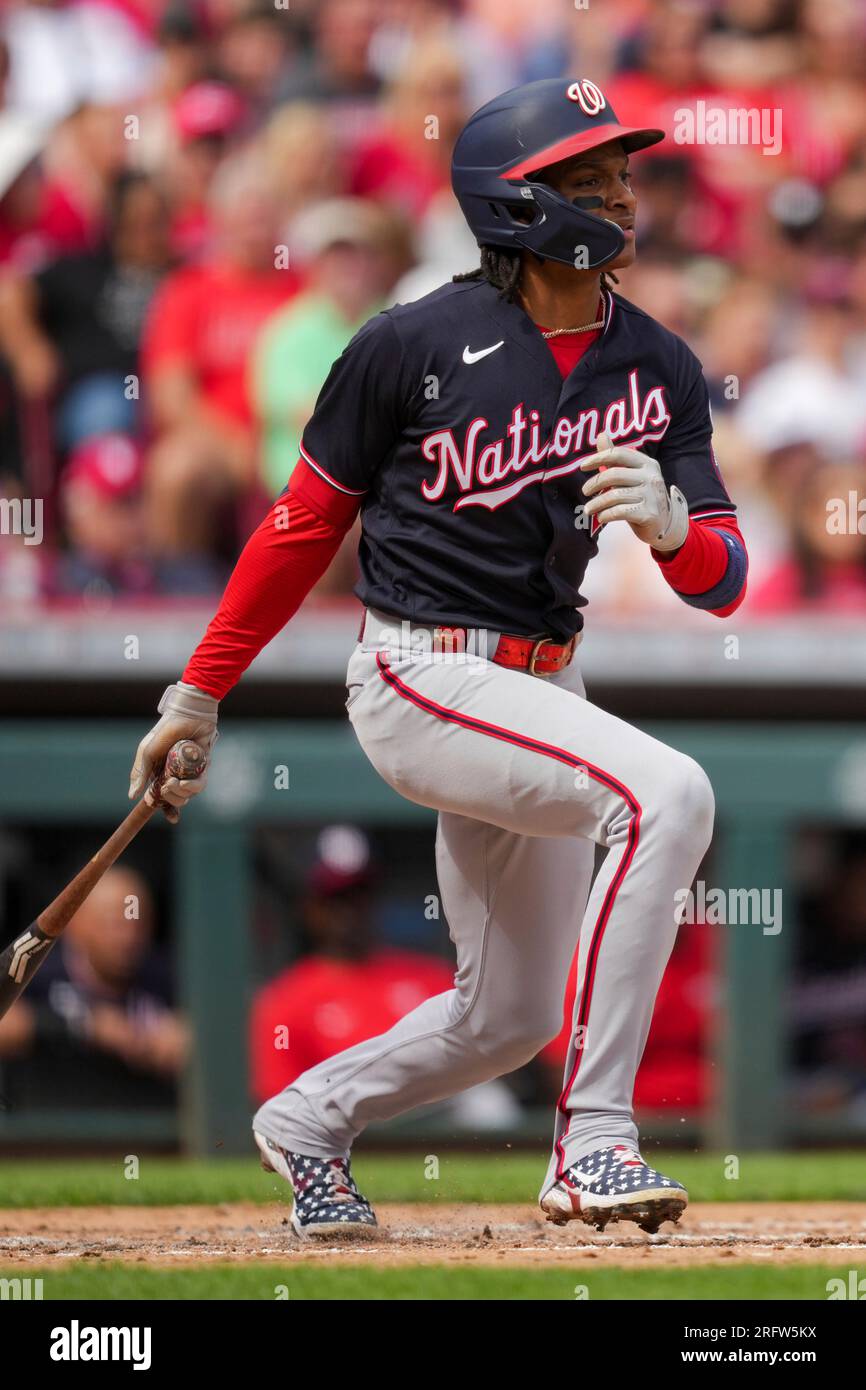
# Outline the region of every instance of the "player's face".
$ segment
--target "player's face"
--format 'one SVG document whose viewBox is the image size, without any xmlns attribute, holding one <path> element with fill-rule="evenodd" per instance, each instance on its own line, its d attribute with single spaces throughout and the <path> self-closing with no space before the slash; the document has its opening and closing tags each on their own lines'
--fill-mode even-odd
<svg viewBox="0 0 866 1390">
<path fill-rule="evenodd" d="M 618 257 L 608 262 L 606 268 L 612 269 L 629 265 L 635 260 L 635 223 L 636 199 L 632 186 L 628 157 L 619 142 L 610 142 L 591 151 L 551 166 L 543 173 L 544 181 L 569 200 L 588 198 L 602 198 L 601 205 L 587 211 L 614 221 L 624 229 L 627 243 Z"/>
</svg>

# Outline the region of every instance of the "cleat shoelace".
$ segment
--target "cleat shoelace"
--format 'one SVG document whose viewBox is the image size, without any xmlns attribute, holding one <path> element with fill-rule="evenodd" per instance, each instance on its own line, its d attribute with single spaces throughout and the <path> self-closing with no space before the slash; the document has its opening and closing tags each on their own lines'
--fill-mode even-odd
<svg viewBox="0 0 866 1390">
<path fill-rule="evenodd" d="M 581 1160 L 564 1174 L 563 1182 L 568 1188 L 590 1194 L 612 1196 L 650 1186 L 671 1189 L 672 1196 L 682 1185 L 657 1171 L 643 1159 L 638 1152 L 623 1144 L 601 1150 Z"/>
<path fill-rule="evenodd" d="M 642 1158 L 636 1151 L 625 1148 L 621 1149 L 617 1148 L 614 1150 L 615 1156 L 615 1161 L 624 1166 L 632 1166 L 637 1165 L 649 1167 Z"/>
</svg>

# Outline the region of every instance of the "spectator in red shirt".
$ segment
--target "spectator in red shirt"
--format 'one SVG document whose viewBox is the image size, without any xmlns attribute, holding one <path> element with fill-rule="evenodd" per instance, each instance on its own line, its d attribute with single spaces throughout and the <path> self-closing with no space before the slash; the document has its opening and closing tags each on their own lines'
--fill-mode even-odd
<svg viewBox="0 0 866 1390">
<path fill-rule="evenodd" d="M 450 187 L 450 161 L 453 144 L 468 115 L 464 97 L 465 74 L 459 58 L 441 41 L 429 40 L 413 49 L 385 101 L 385 127 L 357 145 L 349 187 L 356 196 L 384 199 L 409 216 L 422 217 L 433 199 Z"/>
<path fill-rule="evenodd" d="M 44 181 L 38 161 L 47 139 L 45 130 L 31 119 L 16 113 L 1 111 L 0 116 L 0 267 L 25 270 L 41 263 L 52 249 L 44 222 L 42 200 Z"/>
<path fill-rule="evenodd" d="M 44 223 L 51 230 L 54 243 L 71 251 L 96 248 L 105 237 L 113 187 L 127 166 L 128 142 L 124 137 L 124 122 L 114 107 L 91 103 L 80 105 L 52 131 L 43 159 L 45 182 L 42 195 Z"/>
<path fill-rule="evenodd" d="M 68 133 L 63 130 L 55 137 L 45 124 L 21 113 L 0 110 L 0 267 L 10 267 L 18 273 L 33 272 L 58 255 L 79 253 L 92 248 L 102 230 L 102 204 L 96 197 L 93 218 L 87 218 L 67 180 L 64 184 L 50 171 L 58 162 L 54 147 L 59 143 L 62 161 L 68 150 Z M 89 189 L 98 184 L 100 196 L 104 191 L 97 175 L 89 179 Z"/>
<path fill-rule="evenodd" d="M 212 259 L 169 275 L 151 308 L 143 339 L 143 382 L 157 439 L 149 457 L 146 480 L 149 540 L 156 554 L 165 557 L 207 553 L 214 547 L 221 513 L 229 502 L 249 498 L 256 476 L 256 440 L 246 382 L 247 360 L 263 321 L 298 290 L 297 276 L 282 265 L 273 198 L 264 168 L 253 154 L 242 154 L 226 162 L 213 184 L 212 201 L 217 246 Z"/>
<path fill-rule="evenodd" d="M 140 493 L 142 466 L 141 450 L 132 439 L 120 434 L 108 434 L 88 439 L 73 451 L 60 481 L 60 506 L 69 547 L 57 555 L 52 587 L 60 594 L 88 592 L 106 598 L 118 592 L 148 594 L 154 590 L 153 574 L 141 547 L 143 542 L 140 509 Z"/>
<path fill-rule="evenodd" d="M 388 1030 L 407 1012 L 428 998 L 453 988 L 453 970 L 438 958 L 379 945 L 375 940 L 374 911 L 375 878 L 365 837 L 352 826 L 332 826 L 319 837 L 319 857 L 310 871 L 302 917 L 312 951 L 259 991 L 253 1003 L 250 1025 L 253 1094 L 259 1103 L 289 1085 L 299 1074 L 337 1052 Z"/>
<path fill-rule="evenodd" d="M 172 207 L 171 242 L 173 252 L 183 261 L 197 259 L 208 252 L 212 233 L 210 198 L 212 186 L 233 139 L 237 138 L 245 116 L 244 106 L 238 95 L 228 86 L 220 82 L 202 81 L 192 85 L 179 96 L 171 109 L 174 141 L 165 163 L 166 182 Z"/>
<path fill-rule="evenodd" d="M 749 603 L 752 614 L 779 614 L 808 611 L 837 615 L 863 615 L 866 611 L 866 514 L 862 509 L 863 461 L 823 458 L 814 447 L 798 451 L 804 456 L 811 454 L 812 468 L 802 475 L 786 506 L 790 534 L 790 554 L 781 560 L 756 588 Z"/>
<path fill-rule="evenodd" d="M 707 33 L 713 20 L 712 7 L 664 2 L 648 9 L 643 26 L 623 54 L 629 69 L 605 82 L 604 92 L 622 121 L 628 124 L 637 110 L 642 120 L 670 132 L 648 161 L 686 157 L 692 171 L 694 203 L 680 219 L 677 241 L 685 250 L 716 256 L 727 261 L 741 259 L 748 244 L 753 210 L 764 202 L 771 182 L 778 178 L 777 159 L 765 157 L 756 143 L 738 141 L 717 144 L 698 138 L 679 141 L 676 134 L 685 111 L 697 112 L 700 100 L 712 109 L 765 109 L 771 113 L 780 105 L 769 82 L 786 72 L 797 56 L 784 38 L 776 59 L 767 50 L 765 61 L 742 66 L 743 55 L 756 51 L 756 45 L 738 45 L 733 57 L 723 62 L 720 48 Z M 782 151 L 782 159 L 789 159 L 790 138 Z"/>
</svg>

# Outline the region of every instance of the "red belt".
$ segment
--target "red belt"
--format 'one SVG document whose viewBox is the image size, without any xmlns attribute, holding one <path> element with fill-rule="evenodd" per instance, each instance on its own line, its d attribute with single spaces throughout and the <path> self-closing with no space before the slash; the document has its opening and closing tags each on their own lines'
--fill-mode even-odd
<svg viewBox="0 0 866 1390">
<path fill-rule="evenodd" d="M 531 675 L 550 675 L 559 672 L 571 663 L 577 643 L 576 635 L 572 637 L 568 643 L 562 644 L 547 636 L 532 638 L 502 634 L 492 660 L 501 666 L 528 671 Z"/>
<path fill-rule="evenodd" d="M 578 641 L 578 635 L 573 636 L 565 645 L 548 636 L 532 637 L 501 634 L 491 661 L 504 667 L 527 671 L 531 674 L 543 676 L 556 674 L 571 663 Z M 432 636 L 432 650 L 436 653 L 459 653 L 467 650 L 467 628 L 437 625 L 428 629 Z M 364 612 L 361 621 L 359 640 L 363 638 L 366 616 Z"/>
</svg>

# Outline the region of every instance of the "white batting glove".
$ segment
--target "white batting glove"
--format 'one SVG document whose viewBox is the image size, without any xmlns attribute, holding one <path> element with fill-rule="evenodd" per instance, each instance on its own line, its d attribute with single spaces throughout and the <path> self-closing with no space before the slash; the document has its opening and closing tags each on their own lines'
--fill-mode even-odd
<svg viewBox="0 0 866 1390">
<path fill-rule="evenodd" d="M 166 689 L 157 707 L 161 717 L 139 744 L 131 772 L 129 791 L 129 799 L 137 799 L 162 768 L 168 751 L 179 740 L 190 739 L 201 745 L 209 755 L 217 736 L 218 700 L 191 685 L 179 682 Z M 179 811 L 194 796 L 203 790 L 207 782 L 207 767 L 201 776 L 192 780 L 167 779 L 161 789 L 161 797 L 176 813 L 165 812 L 169 819 L 177 821 Z"/>
<path fill-rule="evenodd" d="M 584 506 L 585 515 L 596 516 L 602 526 L 616 520 L 626 520 L 640 539 L 660 552 L 677 550 L 685 541 L 689 527 L 688 504 L 677 486 L 667 487 L 658 461 L 638 450 L 622 447 L 611 447 L 610 437 L 603 432 L 597 439 L 598 452 L 580 465 L 582 471 L 599 470 L 583 486 L 584 496 L 590 499 Z"/>
</svg>

